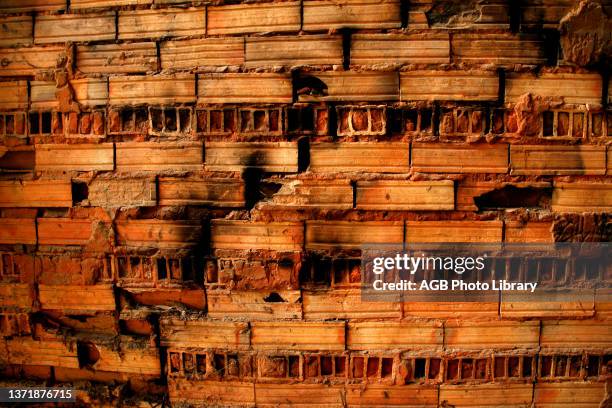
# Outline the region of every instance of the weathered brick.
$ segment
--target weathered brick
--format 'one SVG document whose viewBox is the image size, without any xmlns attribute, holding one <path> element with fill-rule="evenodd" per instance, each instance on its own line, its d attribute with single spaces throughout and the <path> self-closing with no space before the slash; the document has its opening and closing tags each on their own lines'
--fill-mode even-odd
<svg viewBox="0 0 612 408">
<path fill-rule="evenodd" d="M 414 143 L 412 149 L 412 169 L 419 172 L 432 173 L 508 173 L 508 146 L 504 144 L 488 145 L 465 145 L 445 143 Z"/>
<path fill-rule="evenodd" d="M 70 8 L 74 10 L 86 9 L 93 8 L 106 8 L 122 6 L 131 6 L 152 4 L 154 0 L 71 0 L 70 4 Z"/>
<path fill-rule="evenodd" d="M 409 163 L 410 147 L 408 143 L 385 142 L 372 143 L 362 142 L 358 143 L 313 143 L 310 147 L 310 171 L 317 172 L 368 172 L 391 173 L 407 173 L 409 169 Z"/>
<path fill-rule="evenodd" d="M 5 218 L 0 218 L 0 243 L 5 244 L 36 244 L 37 240 L 35 220 L 31 219 Z"/>
<path fill-rule="evenodd" d="M 146 220 L 136 220 L 116 221 L 116 226 L 117 242 L 121 245 L 133 247 L 149 247 L 172 248 L 192 247 L 198 244 L 201 236 L 201 225 L 195 222 L 187 221 L 177 221 L 148 219 Z"/>
<path fill-rule="evenodd" d="M 606 349 L 612 347 L 612 340 L 609 335 L 611 327 L 609 321 L 601 321 L 593 320 L 589 321 L 569 320 L 552 320 L 542 322 L 542 331 L 540 345 L 544 348 L 551 348 L 555 349 L 564 348 L 570 349 L 585 348 L 595 348 Z"/>
<path fill-rule="evenodd" d="M 203 74 L 198 77 L 198 87 L 197 104 L 230 103 L 291 103 L 293 91 L 290 75 L 286 74 L 266 73 L 230 73 L 228 74 Z"/>
<path fill-rule="evenodd" d="M 507 3 L 502 0 L 488 0 L 488 1 L 477 3 L 468 3 L 449 7 L 447 4 L 434 3 L 426 15 L 430 28 L 443 29 L 489 29 L 508 30 L 510 27 L 510 9 Z"/>
<path fill-rule="evenodd" d="M 387 302 L 369 302 L 362 299 L 361 289 L 336 289 L 328 291 L 302 291 L 303 301 L 303 308 L 304 318 L 308 320 L 331 319 L 397 319 L 401 318 L 401 306 L 399 303 Z"/>
<path fill-rule="evenodd" d="M 313 407 L 342 407 L 345 399 L 344 394 L 344 389 L 337 385 L 333 385 L 322 387 L 315 384 L 307 384 L 303 383 L 291 384 L 275 384 L 255 383 L 255 394 L 256 406 L 261 407 L 269 408 L 281 406 L 286 403 L 289 406 L 297 406 L 301 405 Z"/>
<path fill-rule="evenodd" d="M 251 346 L 256 350 L 291 350 L 295 351 L 316 350 L 344 350 L 345 340 L 345 322 L 278 322 L 251 322 Z"/>
<path fill-rule="evenodd" d="M 497 101 L 499 96 L 499 81 L 497 73 L 488 71 L 408 71 L 400 73 L 400 95 L 402 101 L 421 100 L 434 100 L 451 101 L 455 100 L 474 101 Z"/>
<path fill-rule="evenodd" d="M 123 40 L 128 39 L 156 38 L 165 37 L 190 36 L 205 35 L 206 31 L 205 26 L 206 21 L 204 8 L 189 8 L 185 9 L 159 9 L 119 11 L 118 38 Z"/>
<path fill-rule="evenodd" d="M 114 151 L 112 143 L 104 143 L 102 144 L 76 144 L 72 145 L 58 144 L 40 144 L 36 145 L 36 171 L 102 171 L 114 169 Z"/>
<path fill-rule="evenodd" d="M 195 75 L 191 74 L 177 74 L 173 75 L 111 77 L 109 80 L 109 103 L 113 105 L 159 104 L 190 103 L 195 102 Z"/>
<path fill-rule="evenodd" d="M 54 339 L 34 340 L 27 337 L 20 337 L 6 341 L 7 361 L 10 364 L 48 366 L 74 368 L 79 368 L 79 364 L 78 360 L 76 347 L 70 348 L 70 346 L 63 341 Z"/>
<path fill-rule="evenodd" d="M 511 174 L 524 175 L 532 174 L 541 175 L 602 175 L 606 173 L 606 152 L 604 146 L 544 146 L 512 145 L 510 148 L 510 164 Z"/>
<path fill-rule="evenodd" d="M 298 168 L 298 157 L 297 142 L 255 143 L 210 142 L 206 144 L 206 169 L 212 171 L 239 171 L 251 169 L 258 169 L 265 172 L 273 172 L 286 173 L 297 172 Z"/>
<path fill-rule="evenodd" d="M 524 384 L 479 384 L 466 386 L 460 385 L 442 384 L 440 387 L 440 400 L 458 408 L 469 407 L 482 406 L 487 406 L 505 408 L 531 405 L 533 390 L 533 384 L 528 383 Z M 478 393 L 477 402 L 474 398 L 474 393 Z"/>
<path fill-rule="evenodd" d="M 77 42 L 84 41 L 115 40 L 115 12 L 103 12 L 95 14 L 74 14 L 52 15 L 37 15 L 35 19 L 34 32 L 34 40 L 36 44 L 57 43 L 69 41 L 73 41 Z"/>
<path fill-rule="evenodd" d="M 25 169 L 29 169 L 33 167 L 33 151 L 30 146 L 17 146 L 9 150 L 7 147 L 0 148 L 0 168 L 14 170 Z M 13 136 L 22 138 L 26 136 L 27 130 L 26 112 L 7 112 L 5 113 L 0 113 L 0 137 Z M 23 165 L 28 167 L 19 167 Z"/>
<path fill-rule="evenodd" d="M 0 181 L 0 207 L 72 207 L 71 185 L 70 181 L 64 180 L 38 180 L 34 181 Z"/>
<path fill-rule="evenodd" d="M 253 222 L 237 220 L 225 220 L 217 219 L 212 221 L 211 228 L 211 247 L 214 249 L 264 249 L 280 251 L 301 251 L 303 243 L 303 224 L 298 222 L 287 222 L 273 223 Z"/>
<path fill-rule="evenodd" d="M 207 35 L 244 34 L 262 32 L 296 32 L 300 30 L 300 2 L 296 1 L 287 1 L 287 2 L 214 6 L 208 7 L 207 14 Z"/>
<path fill-rule="evenodd" d="M 301 80 L 305 86 L 298 90 L 298 99 L 305 102 L 320 101 L 395 101 L 399 99 L 399 78 L 398 73 L 394 72 L 372 71 L 359 72 L 347 71 L 327 71 L 325 72 L 320 72 L 305 74 Z M 320 84 L 315 83 L 318 80 Z"/>
<path fill-rule="evenodd" d="M 231 322 L 216 320 L 192 320 L 162 319 L 160 322 L 160 345 L 165 347 L 174 348 L 191 348 L 189 347 L 221 349 L 227 348 L 239 350 L 243 350 L 248 349 L 250 344 L 248 323 L 242 322 Z"/>
<path fill-rule="evenodd" d="M 154 42 L 142 42 L 140 43 L 112 44 L 86 45 L 80 45 L 76 47 L 76 56 L 77 68 L 80 72 L 88 74 L 99 73 L 104 74 L 127 73 L 145 73 L 157 70 L 157 50 Z"/>
<path fill-rule="evenodd" d="M 535 406 L 542 407 L 558 408 L 571 406 L 578 407 L 600 407 L 602 402 L 605 404 L 606 392 L 604 383 L 591 383 L 580 381 L 582 382 L 573 382 L 551 383 L 540 382 L 536 383 L 533 398 Z"/>
<path fill-rule="evenodd" d="M 454 184 L 451 180 L 441 181 L 419 181 L 413 182 L 397 180 L 379 180 L 377 181 L 358 181 L 356 187 L 356 208 L 367 210 L 454 210 Z"/>
<path fill-rule="evenodd" d="M 295 319 L 301 319 L 302 315 L 301 295 L 301 291 L 285 291 L 275 292 L 284 300 L 280 302 L 270 302 L 266 300 L 271 292 L 262 292 L 242 291 L 238 292 L 214 291 L 207 291 L 207 310 L 209 318 L 246 318 L 256 320 Z"/>
<path fill-rule="evenodd" d="M 406 242 L 498 242 L 502 242 L 502 235 L 503 223 L 500 221 L 406 221 Z"/>
<path fill-rule="evenodd" d="M 341 65 L 343 60 L 342 49 L 342 38 L 338 36 L 318 35 L 303 36 L 247 37 L 246 42 L 246 68 L 252 68 L 263 66 L 285 66 L 314 65 Z"/>
<path fill-rule="evenodd" d="M 505 230 L 504 232 L 505 242 L 530 243 L 551 243 L 555 241 L 552 234 L 552 222 L 529 222 L 525 223 L 514 221 L 507 221 L 504 226 Z"/>
<path fill-rule="evenodd" d="M 457 34 L 452 37 L 453 60 L 460 62 L 474 64 L 488 64 L 493 63 L 497 65 L 526 64 L 531 65 L 546 64 L 546 60 L 545 45 L 541 37 L 527 34 L 502 34 Z"/>
<path fill-rule="evenodd" d="M 92 237 L 93 229 L 92 221 L 88 219 L 52 218 L 37 218 L 38 243 L 41 245 L 86 245 Z"/>
<path fill-rule="evenodd" d="M 450 42 L 448 34 L 429 35 L 426 37 L 419 35 L 375 34 L 353 34 L 351 38 L 350 63 L 356 65 L 399 64 L 442 64 L 450 62 Z"/>
<path fill-rule="evenodd" d="M 87 199 L 92 206 L 109 207 L 127 207 L 136 206 L 143 207 L 156 205 L 157 195 L 157 190 L 155 180 L 150 178 L 110 179 L 97 178 L 88 184 L 88 194 Z"/>
<path fill-rule="evenodd" d="M 303 30 L 327 30 L 331 28 L 379 29 L 392 28 L 399 28 L 401 24 L 400 11 L 400 0 L 345 0 L 333 3 L 319 0 L 306 0 L 303 5 Z"/>
<path fill-rule="evenodd" d="M 79 103 L 86 106 L 95 106 L 106 105 L 108 98 L 108 88 L 106 79 L 96 78 L 85 78 L 81 79 L 75 79 L 70 81 L 70 86 L 73 92 L 74 99 Z M 41 81 L 31 81 L 31 107 L 35 109 L 57 109 L 61 107 L 60 98 L 55 82 Z"/>
<path fill-rule="evenodd" d="M 165 41 L 160 44 L 160 51 L 161 65 L 162 69 L 196 69 L 198 70 L 223 66 L 239 66 L 244 64 L 245 56 L 244 38 L 206 38 L 181 41 Z"/>
<path fill-rule="evenodd" d="M 381 385 L 377 384 L 369 384 L 365 390 L 360 385 L 349 386 L 346 390 L 346 400 L 349 407 L 360 406 L 400 406 L 404 405 L 425 408 L 433 408 L 438 407 L 438 391 L 437 386 L 425 386 L 421 384 L 416 385 L 412 384 L 399 387 Z"/>
<path fill-rule="evenodd" d="M 502 349 L 525 348 L 534 348 L 538 346 L 540 326 L 539 321 L 510 322 L 510 321 L 503 322 L 497 321 L 486 322 L 464 321 L 454 321 L 450 320 L 445 326 L 445 345 L 447 348 L 480 349 Z"/>
<path fill-rule="evenodd" d="M 576 182 L 572 183 L 564 182 L 555 182 L 554 185 L 552 201 L 552 209 L 556 212 L 609 212 L 612 208 L 612 186 L 608 183 L 594 183 Z"/>
<path fill-rule="evenodd" d="M 403 226 L 401 222 L 393 221 L 365 221 L 361 222 L 343 221 L 306 221 L 306 249 L 354 248 L 358 249 L 364 244 L 401 244 L 403 241 Z"/>
<path fill-rule="evenodd" d="M 443 344 L 443 330 L 441 324 L 431 323 L 422 323 L 418 324 L 414 323 L 384 322 L 362 322 L 358 323 L 348 323 L 347 346 L 348 350 L 368 350 L 419 349 L 434 349 L 441 348 Z"/>
<path fill-rule="evenodd" d="M 538 76 L 520 73 L 522 74 L 508 74 L 506 78 L 505 97 L 505 101 L 509 103 L 517 102 L 521 96 L 528 93 L 545 97 L 561 100 L 569 104 L 584 104 L 601 105 L 602 101 L 602 77 L 596 73 L 578 73 L 574 74 L 564 73 L 544 73 Z"/>
<path fill-rule="evenodd" d="M 35 293 L 33 285 L 22 283 L 0 283 L 0 304 L 3 309 L 11 309 L 32 310 L 35 297 Z M 0 222 L 0 232 L 2 227 Z"/>
<path fill-rule="evenodd" d="M 363 105 L 353 106 L 350 105 L 346 106 L 340 106 L 336 107 L 337 119 L 337 136 L 356 136 L 385 135 L 387 132 L 387 110 L 385 106 L 377 106 Z"/>
<path fill-rule="evenodd" d="M 185 404 L 193 404 L 203 406 L 207 404 L 215 404 L 221 406 L 235 407 L 242 406 L 255 406 L 255 385 L 253 382 L 239 381 L 220 381 L 208 380 L 204 382 L 196 380 L 178 379 L 168 378 L 168 384 L 169 394 L 171 402 L 176 405 Z"/>
<path fill-rule="evenodd" d="M 272 197 L 271 201 L 264 202 L 264 208 L 269 209 L 280 209 L 285 208 L 308 209 L 316 208 L 337 209 L 351 209 L 353 206 L 353 188 L 348 180 L 306 180 L 293 181 L 285 183 L 277 193 Z"/>
<path fill-rule="evenodd" d="M 32 32 L 33 20 L 31 16 L 27 15 L 23 16 L 0 16 L 0 47 L 8 47 L 18 45 L 28 45 L 33 43 Z M 5 66 L 4 62 L 1 66 Z M 0 5 L 0 11 L 2 6 Z"/>
<path fill-rule="evenodd" d="M 163 177 L 159 179 L 159 199 L 160 205 L 207 205 L 217 207 L 240 207 L 244 206 L 245 200 L 244 196 L 245 192 L 244 184 L 242 180 L 227 178 L 177 178 Z"/>
<path fill-rule="evenodd" d="M 104 344 L 94 344 L 99 354 L 99 358 L 95 365 L 96 370 L 107 372 L 113 372 L 138 375 L 144 377 L 148 376 L 156 378 L 160 376 L 161 368 L 161 363 L 159 353 L 159 349 L 142 340 L 128 336 L 119 336 L 120 341 L 119 346 L 111 346 Z"/>
<path fill-rule="evenodd" d="M 557 29 L 560 21 L 571 9 L 576 3 L 572 0 L 528 0 L 521 3 L 520 9 L 521 13 L 521 26 L 532 27 L 552 28 Z"/>
<path fill-rule="evenodd" d="M 0 109 L 23 109 L 27 108 L 28 102 L 28 86 L 27 81 L 13 81 L 9 82 L 0 82 Z"/>
<path fill-rule="evenodd" d="M 402 303 L 403 317 L 411 318 L 448 319 L 477 319 L 481 318 L 496 319 L 499 315 L 499 301 L 471 301 L 467 302 L 453 301 L 443 302 L 445 301 L 423 301 L 423 302 L 411 300 L 411 296 L 408 296 L 406 301 Z"/>
<path fill-rule="evenodd" d="M 113 285 L 108 284 L 104 285 L 73 286 L 38 284 L 39 301 L 42 309 L 62 310 L 67 313 L 101 311 L 114 311 L 116 307 L 113 289 Z"/>
<path fill-rule="evenodd" d="M 0 76 L 35 76 L 38 72 L 49 70 L 56 67 L 61 56 L 64 56 L 64 47 L 48 47 L 9 48 L 0 49 L 0 58 L 3 62 L 0 66 Z"/>
<path fill-rule="evenodd" d="M 116 144 L 116 167 L 119 172 L 136 171 L 154 171 L 158 172 L 169 171 L 193 171 L 202 169 L 203 151 L 203 144 L 200 142 L 186 142 L 180 143 L 162 142 L 158 143 L 154 142 L 125 142 Z"/>
<path fill-rule="evenodd" d="M 37 11 L 37 12 L 44 11 L 56 11 L 65 10 L 66 6 L 66 0 L 4 0 L 0 5 L 0 12 L 5 13 L 17 13 Z"/>
</svg>

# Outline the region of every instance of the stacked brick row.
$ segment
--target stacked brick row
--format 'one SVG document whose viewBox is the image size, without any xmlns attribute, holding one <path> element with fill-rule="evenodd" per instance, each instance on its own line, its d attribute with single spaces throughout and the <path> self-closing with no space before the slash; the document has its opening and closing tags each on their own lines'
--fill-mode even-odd
<svg viewBox="0 0 612 408">
<path fill-rule="evenodd" d="M 514 302 L 497 296 L 478 302 L 366 302 L 361 299 L 361 246 L 366 243 L 611 241 L 609 214 L 612 207 L 612 85 L 607 64 L 571 41 L 607 23 L 612 4 L 564 0 L 482 1 L 316 0 L 214 4 L 175 0 L 1 0 L 0 5 L 0 281 L 0 372 L 11 383 L 77 384 L 79 400 L 85 405 L 260 406 L 565 406 L 598 407 L 609 401 L 611 330 L 610 270 L 588 271 L 548 260 L 540 267 L 575 281 L 604 283 L 591 291 L 589 301 Z M 499 274 L 509 277 L 525 264 L 500 266 Z M 575 28 L 582 17 L 591 25 Z"/>
</svg>

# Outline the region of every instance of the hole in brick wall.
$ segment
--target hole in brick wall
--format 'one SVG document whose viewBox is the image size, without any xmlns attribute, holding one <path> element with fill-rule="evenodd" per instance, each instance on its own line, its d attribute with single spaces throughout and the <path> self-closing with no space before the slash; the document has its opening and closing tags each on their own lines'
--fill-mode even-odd
<svg viewBox="0 0 612 408">
<path fill-rule="evenodd" d="M 304 108 L 289 108 L 287 111 L 287 126 L 289 132 L 294 132 L 300 130 L 302 127 L 302 121 L 300 120 L 301 114 L 305 109 L 309 109 L 309 106 Z"/>
<path fill-rule="evenodd" d="M 344 356 L 337 356 L 333 359 L 335 359 L 334 363 L 335 367 L 335 375 L 338 376 L 344 376 L 346 372 L 346 357 Z"/>
<path fill-rule="evenodd" d="M 231 376 L 235 376 L 235 377 L 239 376 L 239 367 L 238 356 L 235 354 L 230 354 L 226 356 L 226 375 Z"/>
<path fill-rule="evenodd" d="M 158 258 L 157 261 L 157 278 L 160 280 L 167 279 L 168 275 L 166 263 L 166 259 L 164 258 Z"/>
<path fill-rule="evenodd" d="M 393 358 L 382 358 L 381 365 L 381 378 L 387 378 L 391 377 L 393 370 Z"/>
<path fill-rule="evenodd" d="M 557 119 L 557 136 L 568 136 L 569 134 L 570 118 L 570 114 L 567 112 L 558 112 Z"/>
<path fill-rule="evenodd" d="M 475 361 L 474 378 L 479 379 L 485 379 L 487 376 L 487 360 L 485 359 L 479 359 Z"/>
<path fill-rule="evenodd" d="M 43 134 L 50 134 L 51 132 L 51 112 L 42 112 L 41 124 Z"/>
<path fill-rule="evenodd" d="M 75 205 L 84 201 L 88 199 L 88 184 L 81 182 L 75 182 L 73 181 L 71 185 L 72 197 L 73 202 Z"/>
<path fill-rule="evenodd" d="M 422 379 L 426 377 L 426 359 L 422 358 L 418 358 L 414 360 L 415 367 L 414 370 L 414 378 L 417 379 Z"/>
<path fill-rule="evenodd" d="M 184 257 L 180 259 L 180 267 L 182 274 L 181 280 L 184 281 L 193 281 L 195 280 L 192 259 L 189 257 Z"/>
<path fill-rule="evenodd" d="M 154 271 L 153 270 L 153 261 L 151 258 L 145 257 L 141 259 L 143 276 L 142 277 L 146 280 L 152 280 Z"/>
<path fill-rule="evenodd" d="M 151 115 L 151 121 L 153 129 L 153 130 L 158 132 L 162 131 L 164 127 L 163 114 L 162 109 L 156 108 L 152 108 L 150 109 Z"/>
<path fill-rule="evenodd" d="M 131 109 L 125 109 L 121 111 L 121 125 L 122 123 L 121 130 L 124 131 L 132 131 L 136 130 L 134 114 L 134 111 Z"/>
<path fill-rule="evenodd" d="M 77 359 L 79 364 L 79 368 L 92 368 L 99 359 L 100 355 L 99 351 L 93 343 L 85 341 L 77 341 Z"/>
<path fill-rule="evenodd" d="M 565 356 L 556 356 L 555 358 L 556 362 L 555 367 L 555 376 L 558 377 L 565 377 L 566 375 L 567 363 L 567 357 Z"/>
<path fill-rule="evenodd" d="M 578 377 L 580 374 L 582 360 L 582 356 L 574 355 L 576 356 L 570 356 L 569 361 L 569 376 L 572 377 Z"/>
<path fill-rule="evenodd" d="M 523 369 L 522 376 L 525 377 L 531 377 L 532 375 L 532 370 L 533 358 L 531 357 L 527 356 L 523 357 Z"/>
<path fill-rule="evenodd" d="M 546 188 L 522 187 L 517 187 L 513 185 L 506 185 L 504 187 L 490 191 L 479 196 L 474 197 L 474 202 L 479 210 L 506 208 L 520 208 L 518 207 L 544 208 L 548 206 L 552 197 L 552 188 Z"/>
<path fill-rule="evenodd" d="M 547 377 L 551 377 L 552 375 L 552 365 L 553 357 L 551 356 L 542 356 L 541 359 L 540 377 L 546 378 Z"/>
<path fill-rule="evenodd" d="M 471 359 L 462 359 L 461 362 L 461 378 L 464 379 L 468 379 L 472 378 L 473 374 L 473 360 Z"/>
<path fill-rule="evenodd" d="M 247 110 L 245 110 L 240 112 L 241 121 L 240 130 L 242 132 L 246 132 L 250 130 L 252 114 L 252 112 Z"/>
<path fill-rule="evenodd" d="M 352 374 L 353 378 L 363 378 L 364 376 L 365 363 L 365 359 L 362 357 L 353 357 L 353 370 Z"/>
<path fill-rule="evenodd" d="M 119 277 L 122 278 L 126 278 L 129 276 L 129 272 L 128 259 L 124 257 L 119 257 L 117 258 L 117 262 Z"/>
<path fill-rule="evenodd" d="M 573 116 L 573 125 L 572 136 L 575 137 L 582 137 L 583 133 L 584 114 L 582 113 L 574 113 Z"/>
<path fill-rule="evenodd" d="M 206 268 L 205 273 L 206 279 L 206 283 L 216 283 L 218 280 L 218 270 L 217 263 L 210 260 L 206 262 Z"/>
<path fill-rule="evenodd" d="M 428 379 L 437 379 L 440 373 L 441 366 L 442 362 L 442 360 L 437 358 L 431 358 L 429 362 L 429 368 Z"/>
<path fill-rule="evenodd" d="M 210 111 L 210 131 L 217 132 L 219 132 L 223 131 L 223 111 L 221 110 L 214 110 Z"/>
<path fill-rule="evenodd" d="M 321 371 L 321 375 L 325 376 L 329 376 L 333 374 L 333 360 L 331 356 L 322 356 L 320 357 Z"/>
<path fill-rule="evenodd" d="M 364 131 L 368 130 L 368 121 L 369 123 L 368 113 L 367 109 L 354 109 L 351 116 L 351 123 L 354 131 Z"/>
<path fill-rule="evenodd" d="M 279 131 L 280 129 L 280 111 L 276 110 L 271 110 L 269 113 L 269 130 L 272 131 Z"/>
<path fill-rule="evenodd" d="M 289 356 L 288 360 L 289 362 L 289 377 L 299 377 L 300 375 L 300 360 L 299 356 Z"/>
<path fill-rule="evenodd" d="M 174 132 L 178 130 L 177 115 L 176 109 L 175 109 L 169 108 L 171 109 L 165 109 L 164 112 L 164 122 L 165 130 L 168 131 L 172 131 Z"/>
<path fill-rule="evenodd" d="M 226 132 L 235 132 L 236 130 L 236 124 L 235 111 L 231 110 L 226 110 L 224 111 L 223 120 L 223 130 Z"/>
<path fill-rule="evenodd" d="M 592 113 L 591 115 L 591 119 L 592 123 L 591 128 L 592 136 L 596 137 L 600 137 L 604 134 L 603 123 L 603 114 L 601 113 Z"/>
<path fill-rule="evenodd" d="M 313 76 L 308 75 L 304 75 L 298 77 L 294 79 L 294 87 L 297 91 L 297 95 L 325 96 L 328 95 L 328 88 L 326 84 L 321 80 Z"/>
<path fill-rule="evenodd" d="M 457 110 L 456 127 L 456 131 L 460 133 L 467 133 L 469 129 L 469 122 L 468 111 L 462 110 Z"/>
<path fill-rule="evenodd" d="M 600 369 L 599 371 L 600 365 L 600 356 L 590 355 L 589 354 L 587 361 L 587 365 L 586 369 L 588 378 L 589 377 L 594 377 L 599 375 Z"/>
<path fill-rule="evenodd" d="M 183 365 L 185 374 L 194 374 L 196 369 L 195 362 L 193 354 L 187 353 L 183 353 Z"/>
<path fill-rule="evenodd" d="M 310 164 L 310 139 L 307 137 L 303 137 L 298 140 L 298 172 L 306 172 Z"/>
<path fill-rule="evenodd" d="M 206 111 L 197 111 L 196 114 L 196 131 L 199 132 L 207 132 L 208 116 L 208 112 Z"/>
<path fill-rule="evenodd" d="M 319 376 L 319 372 L 318 357 L 316 356 L 307 356 L 305 362 L 305 373 L 307 377 L 311 377 L 312 378 L 317 377 Z"/>
<path fill-rule="evenodd" d="M 221 354 L 214 354 L 213 360 L 216 373 L 220 376 L 224 376 L 225 374 L 225 355 Z"/>
<path fill-rule="evenodd" d="M 381 360 L 377 357 L 369 357 L 367 361 L 367 369 L 366 373 L 367 377 L 376 377 L 378 373 L 379 364 L 379 360 Z"/>
<path fill-rule="evenodd" d="M 548 137 L 552 136 L 554 135 L 553 131 L 554 123 L 554 112 L 550 111 L 544 111 L 543 114 L 543 136 Z"/>
<path fill-rule="evenodd" d="M 180 280 L 182 275 L 182 273 L 180 265 L 180 261 L 181 260 L 172 258 L 173 259 L 168 259 L 169 273 L 171 279 L 176 280 Z"/>
<path fill-rule="evenodd" d="M 90 134 L 91 132 L 91 115 L 88 113 L 83 113 L 80 118 L 79 125 L 79 133 L 82 134 Z"/>
<path fill-rule="evenodd" d="M 0 168 L 4 170 L 10 170 L 21 171 L 33 170 L 35 166 L 35 153 L 32 149 L 32 151 L 10 151 L 6 152 L 3 156 L 0 156 Z"/>
<path fill-rule="evenodd" d="M 455 359 L 453 360 L 448 360 L 447 363 L 447 379 L 451 380 L 459 378 L 459 374 L 460 366 L 459 364 L 460 360 Z"/>
<path fill-rule="evenodd" d="M 169 352 L 169 362 L 170 372 L 175 374 L 180 372 L 181 370 L 181 357 L 180 353 L 173 352 Z"/>
<path fill-rule="evenodd" d="M 143 134 L 147 132 L 148 128 L 148 114 L 146 108 L 136 109 L 134 116 L 134 120 L 132 121 L 133 125 L 133 130 L 139 133 L 139 134 Z"/>
<path fill-rule="evenodd" d="M 286 302 L 279 294 L 275 292 L 271 292 L 268 296 L 264 297 L 264 302 L 271 303 L 279 303 Z"/>
<path fill-rule="evenodd" d="M 518 377 L 520 376 L 519 367 L 519 357 L 514 356 L 508 358 L 508 376 L 511 377 Z"/>
<path fill-rule="evenodd" d="M 179 109 L 179 111 L 180 131 L 184 133 L 187 133 L 191 131 L 191 111 L 188 109 Z"/>
<path fill-rule="evenodd" d="M 30 134 L 38 134 L 40 133 L 39 122 L 39 116 L 38 112 L 33 112 L 29 114 L 29 126 Z M 13 133 L 13 131 L 9 132 L 7 131 L 7 133 Z M 8 131 L 8 123 L 7 125 L 7 129 Z"/>
<path fill-rule="evenodd" d="M 206 355 L 204 354 L 196 354 L 196 372 L 199 374 L 205 374 L 206 372 Z"/>
<path fill-rule="evenodd" d="M 254 111 L 253 114 L 254 130 L 260 131 L 265 130 L 268 128 L 266 121 L 266 116 L 265 111 L 261 111 L 257 110 L 259 111 Z"/>
</svg>

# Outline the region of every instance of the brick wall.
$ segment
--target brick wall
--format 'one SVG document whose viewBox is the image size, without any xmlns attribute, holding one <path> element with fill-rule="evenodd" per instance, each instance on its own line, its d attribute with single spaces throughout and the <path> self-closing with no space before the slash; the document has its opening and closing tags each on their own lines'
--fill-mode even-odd
<svg viewBox="0 0 612 408">
<path fill-rule="evenodd" d="M 74 384 L 84 405 L 160 406 L 348 406 L 471 407 L 480 406 L 603 407 L 610 402 L 612 308 L 607 291 L 593 289 L 592 302 L 513 303 L 504 300 L 476 303 L 363 303 L 360 294 L 360 245 L 365 242 L 514 242 L 611 241 L 609 214 L 612 209 L 612 84 L 610 80 L 610 2 L 562 0 L 483 1 L 317 0 L 235 3 L 165 0 L 0 0 L 0 344 L 0 370 L 3 384 Z M 597 278 L 610 283 L 609 271 Z M 569 266 L 559 273 L 579 274 Z"/>
</svg>

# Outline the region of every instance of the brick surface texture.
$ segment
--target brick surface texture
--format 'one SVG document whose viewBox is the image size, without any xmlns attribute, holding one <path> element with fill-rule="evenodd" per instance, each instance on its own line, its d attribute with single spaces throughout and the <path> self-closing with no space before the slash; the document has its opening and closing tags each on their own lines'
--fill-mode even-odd
<svg viewBox="0 0 612 408">
<path fill-rule="evenodd" d="M 255 1 L 123 0 L 0 0 L 0 386 L 41 385 L 75 387 L 79 406 L 112 407 L 611 407 L 612 305 L 609 292 L 593 288 L 592 301 L 520 304 L 498 298 L 475 303 L 363 302 L 359 290 L 362 243 L 612 241 L 612 161 L 611 2 L 607 0 L 301 0 Z M 612 282 L 609 267 L 601 279 Z"/>
</svg>

